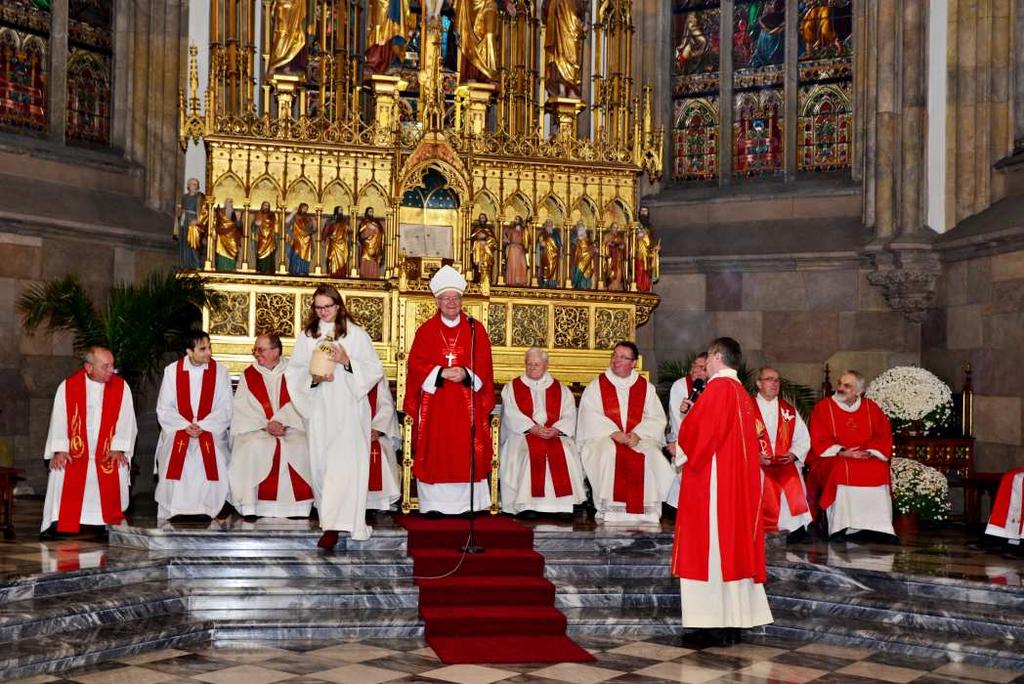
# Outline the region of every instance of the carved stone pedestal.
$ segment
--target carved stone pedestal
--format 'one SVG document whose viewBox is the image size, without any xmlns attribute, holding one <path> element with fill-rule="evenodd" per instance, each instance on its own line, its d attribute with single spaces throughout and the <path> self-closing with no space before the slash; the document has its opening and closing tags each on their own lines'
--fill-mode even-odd
<svg viewBox="0 0 1024 684">
<path fill-rule="evenodd" d="M 559 138 L 567 138 L 576 137 L 578 133 L 578 116 L 585 106 L 580 99 L 567 97 L 552 97 L 547 100 L 548 110 L 553 114 L 557 122 Z"/>
</svg>

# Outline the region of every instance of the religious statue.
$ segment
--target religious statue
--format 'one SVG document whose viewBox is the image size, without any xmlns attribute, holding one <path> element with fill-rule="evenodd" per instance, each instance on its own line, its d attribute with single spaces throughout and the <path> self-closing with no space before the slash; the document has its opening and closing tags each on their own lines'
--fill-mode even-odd
<svg viewBox="0 0 1024 684">
<path fill-rule="evenodd" d="M 327 272 L 332 277 L 341 278 L 348 277 L 349 247 L 351 238 L 349 221 L 342 211 L 341 206 L 336 206 L 331 216 L 326 219 L 322 232 L 322 238 L 326 254 Z"/>
<path fill-rule="evenodd" d="M 477 221 L 473 224 L 470 236 L 472 261 L 476 272 L 477 282 L 491 281 L 493 277 L 493 267 L 498 244 L 495 236 L 493 227 L 488 221 L 486 214 L 481 213 Z"/>
<path fill-rule="evenodd" d="M 271 40 L 269 54 L 268 71 L 272 73 L 296 60 L 306 47 L 307 35 L 306 27 L 307 13 L 307 0 L 274 0 L 271 11 L 272 21 Z M 295 65 L 300 72 L 304 69 L 304 65 Z"/>
<path fill-rule="evenodd" d="M 654 241 L 649 227 L 642 225 L 637 228 L 634 263 L 635 273 L 634 278 L 638 291 L 645 292 L 651 291 L 654 282 L 658 276 L 658 258 L 660 251 L 660 241 Z"/>
<path fill-rule="evenodd" d="M 596 246 L 591 239 L 587 229 L 583 222 L 579 221 L 575 228 L 575 236 L 572 254 L 572 273 L 571 280 L 574 288 L 581 289 L 589 289 L 593 287 L 594 270 L 597 257 Z"/>
<path fill-rule="evenodd" d="M 549 217 L 544 223 L 538 239 L 539 263 L 539 270 L 538 279 L 541 287 L 556 288 L 560 285 L 559 278 L 561 258 L 561 249 L 562 245 L 560 232 L 554 227 L 553 222 Z"/>
<path fill-rule="evenodd" d="M 198 270 L 202 268 L 203 245 L 206 231 L 205 222 L 200 222 L 200 214 L 204 208 L 205 195 L 199 191 L 199 180 L 191 177 L 187 182 L 187 192 L 183 194 L 176 208 L 176 219 L 173 237 L 178 243 L 179 249 L 179 266 L 183 269 Z"/>
<path fill-rule="evenodd" d="M 455 24 L 459 37 L 459 50 L 463 57 L 461 65 L 462 81 L 493 82 L 497 74 L 497 56 L 496 37 L 498 25 L 498 10 L 496 0 L 456 0 L 455 6 L 456 14 Z"/>
<path fill-rule="evenodd" d="M 312 252 L 313 236 L 317 228 L 315 217 L 308 215 L 308 203 L 300 203 L 297 209 L 288 216 L 286 224 L 291 240 L 288 250 L 289 274 L 294 275 L 309 275 Z"/>
<path fill-rule="evenodd" d="M 585 6 L 582 0 L 545 0 L 543 17 L 546 29 L 545 38 L 545 58 L 546 64 L 545 81 L 547 92 L 553 96 L 579 98 L 582 76 L 581 66 L 583 43 L 586 27 L 585 20 Z"/>
<path fill-rule="evenodd" d="M 368 32 L 366 40 L 365 65 L 372 73 L 381 74 L 396 60 L 401 62 L 404 56 L 407 32 L 415 25 L 415 18 L 410 16 L 410 0 L 369 0 L 367 10 L 367 22 Z"/>
<path fill-rule="evenodd" d="M 517 216 L 512 224 L 503 230 L 503 243 L 505 247 L 505 281 L 508 286 L 525 286 L 529 284 L 529 278 L 526 260 L 526 252 L 529 239 L 521 216 Z"/>
<path fill-rule="evenodd" d="M 384 244 L 384 230 L 380 221 L 374 217 L 374 211 L 372 207 L 367 207 L 358 229 L 358 239 L 361 246 L 361 250 L 359 265 L 359 273 L 361 278 L 370 279 L 379 279 L 381 275 L 381 263 L 383 258 Z"/>
<path fill-rule="evenodd" d="M 270 201 L 263 201 L 260 208 L 256 213 L 250 228 L 250 232 L 256 244 L 256 272 L 270 274 L 275 273 L 275 266 L 277 250 L 277 218 L 275 213 L 271 208 Z"/>
<path fill-rule="evenodd" d="M 215 209 L 214 215 L 215 251 L 216 255 L 215 268 L 219 271 L 232 271 L 236 268 L 240 242 L 242 238 L 242 229 L 237 215 L 233 208 L 233 201 L 227 197 L 222 208 Z"/>
<path fill-rule="evenodd" d="M 625 271 L 627 246 L 623 230 L 613 223 L 607 234 L 608 236 L 604 246 L 605 287 L 609 290 L 621 291 L 625 289 Z"/>
</svg>

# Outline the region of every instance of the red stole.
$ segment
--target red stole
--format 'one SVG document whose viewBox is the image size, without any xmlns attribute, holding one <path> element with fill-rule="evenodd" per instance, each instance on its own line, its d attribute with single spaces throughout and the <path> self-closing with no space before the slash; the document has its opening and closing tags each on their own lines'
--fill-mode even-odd
<svg viewBox="0 0 1024 684">
<path fill-rule="evenodd" d="M 892 435 L 889 421 L 878 405 L 869 399 L 862 397 L 860 407 L 852 413 L 843 410 L 837 406 L 832 398 L 822 399 L 815 407 L 810 422 L 811 450 L 807 460 L 811 468 L 808 488 L 819 494 L 818 505 L 823 509 L 829 508 L 834 501 L 838 485 L 863 487 L 890 486 L 890 463 L 876 458 L 855 459 L 837 455 L 825 458 L 820 455 L 833 445 L 840 445 L 845 448 L 875 449 L 889 459 L 892 453 Z"/>
<path fill-rule="evenodd" d="M 58 532 L 79 533 L 89 457 L 88 439 L 86 421 L 86 374 L 83 369 L 69 377 L 65 384 L 65 398 L 67 417 L 70 459 L 65 468 L 57 525 Z M 94 456 L 96 467 L 103 520 L 107 524 L 118 524 L 123 518 L 121 507 L 119 470 L 116 464 L 106 461 L 119 417 L 125 384 L 121 377 L 115 375 L 105 384 L 96 452 Z"/>
<path fill-rule="evenodd" d="M 1007 472 L 1002 477 L 995 499 L 993 503 L 989 521 L 990 525 L 1004 528 L 1007 526 L 1013 486 L 1015 478 L 1018 474 L 1024 473 L 1024 466 Z M 1020 528 L 1017 532 L 1024 530 L 1024 515 L 1022 515 Z"/>
<path fill-rule="evenodd" d="M 268 390 L 263 376 L 255 367 L 250 365 L 244 372 L 245 380 L 250 392 L 260 405 L 267 420 L 271 420 L 275 412 L 271 403 Z M 268 501 L 276 501 L 278 496 L 278 484 L 281 461 L 281 438 L 275 438 L 275 450 L 270 471 L 266 478 L 257 486 L 257 500 Z M 312 490 L 302 477 L 289 466 L 289 475 L 291 480 L 294 497 L 297 502 L 313 498 Z M 288 392 L 286 378 L 282 377 L 279 395 L 279 409 L 290 403 L 290 396 Z"/>
<path fill-rule="evenodd" d="M 372 425 L 371 427 L 370 460 L 368 492 L 383 492 L 382 453 L 379 439 L 375 440 L 372 437 Z M 378 411 L 377 403 L 378 385 L 375 385 L 370 391 L 367 396 L 367 400 L 370 408 L 371 424 Z"/>
<path fill-rule="evenodd" d="M 557 498 L 572 495 L 572 488 L 563 446 L 559 436 L 547 440 L 528 432 L 525 436 L 529 453 L 531 473 L 531 496 L 537 498 L 544 496 L 546 465 L 550 467 L 554 492 Z M 562 395 L 561 385 L 554 379 L 545 392 L 546 419 L 543 427 L 551 427 L 558 419 L 560 415 Z M 534 408 L 531 389 L 518 377 L 511 381 L 516 404 L 519 411 L 532 420 Z"/>
<path fill-rule="evenodd" d="M 185 368 L 185 358 L 178 360 L 176 375 L 176 388 L 178 412 L 190 423 L 205 419 L 212 410 L 216 381 L 216 363 L 212 358 L 203 374 L 198 414 L 193 417 L 189 373 Z M 187 432 L 183 429 L 176 432 L 165 478 L 171 480 L 180 480 L 186 455 L 191 439 Z M 219 480 L 213 435 L 208 431 L 203 431 L 198 439 L 208 482 Z"/>
<path fill-rule="evenodd" d="M 796 421 L 796 409 L 781 398 L 777 398 L 778 410 L 775 445 L 773 451 L 760 405 L 754 400 L 761 417 L 758 423 L 758 439 L 762 454 L 771 456 L 773 463 L 763 467 L 764 478 L 764 494 L 762 498 L 762 512 L 764 516 L 764 526 L 766 531 L 774 531 L 778 529 L 778 522 L 781 510 L 781 495 L 784 491 L 791 516 L 795 516 L 808 512 L 808 506 L 796 463 L 776 464 L 776 459 L 790 452 Z"/>
<path fill-rule="evenodd" d="M 626 503 L 626 512 L 632 514 L 644 514 L 644 454 L 618 442 L 614 442 L 616 450 L 613 491 L 613 501 Z M 636 382 L 630 388 L 628 397 L 627 416 L 624 424 L 622 419 L 615 385 L 603 373 L 598 377 L 604 414 L 624 433 L 630 433 L 642 420 L 647 392 L 647 380 L 638 375 Z"/>
</svg>

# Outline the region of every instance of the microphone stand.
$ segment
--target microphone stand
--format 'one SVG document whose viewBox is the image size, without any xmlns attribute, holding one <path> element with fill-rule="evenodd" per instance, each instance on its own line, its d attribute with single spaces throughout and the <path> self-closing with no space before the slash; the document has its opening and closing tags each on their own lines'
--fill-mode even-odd
<svg viewBox="0 0 1024 684">
<path fill-rule="evenodd" d="M 467 321 L 470 327 L 471 348 L 469 385 L 470 393 L 470 444 L 469 448 L 470 466 L 470 503 L 469 532 L 466 543 L 461 549 L 465 554 L 479 554 L 484 552 L 484 547 L 477 545 L 475 538 L 475 483 L 476 479 L 475 464 L 476 412 L 476 401 L 474 388 L 475 368 L 475 322 L 472 316 L 467 316 Z"/>
</svg>

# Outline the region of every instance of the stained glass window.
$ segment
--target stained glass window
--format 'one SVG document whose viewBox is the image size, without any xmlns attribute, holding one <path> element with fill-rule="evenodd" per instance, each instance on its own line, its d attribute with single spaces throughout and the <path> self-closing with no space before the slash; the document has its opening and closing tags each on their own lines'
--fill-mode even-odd
<svg viewBox="0 0 1024 684">
<path fill-rule="evenodd" d="M 718 169 L 717 158 L 719 146 L 719 110 L 720 10 L 719 3 L 696 0 L 675 0 L 673 7 L 673 69 L 672 74 L 674 163 L 672 176 L 677 180 L 712 180 L 717 177 Z"/>
<path fill-rule="evenodd" d="M 783 172 L 783 108 L 785 21 L 785 3 L 781 0 L 737 0 L 733 9 L 733 85 L 734 91 L 732 124 L 733 174 L 747 176 L 768 175 Z"/>
<path fill-rule="evenodd" d="M 68 41 L 66 137 L 70 141 L 108 145 L 110 141 L 110 115 L 112 88 L 112 3 L 107 0 L 69 0 L 69 30 Z"/>
<path fill-rule="evenodd" d="M 802 0 L 800 4 L 799 42 L 800 50 L 798 103 L 797 164 L 798 170 L 817 171 L 832 171 L 848 167 L 850 163 L 852 132 L 852 58 L 853 54 L 852 15 L 852 0 Z"/>
<path fill-rule="evenodd" d="M 45 134 L 48 127 L 48 88 L 50 13 L 48 0 L 4 0 L 0 5 L 0 127 Z"/>
</svg>

